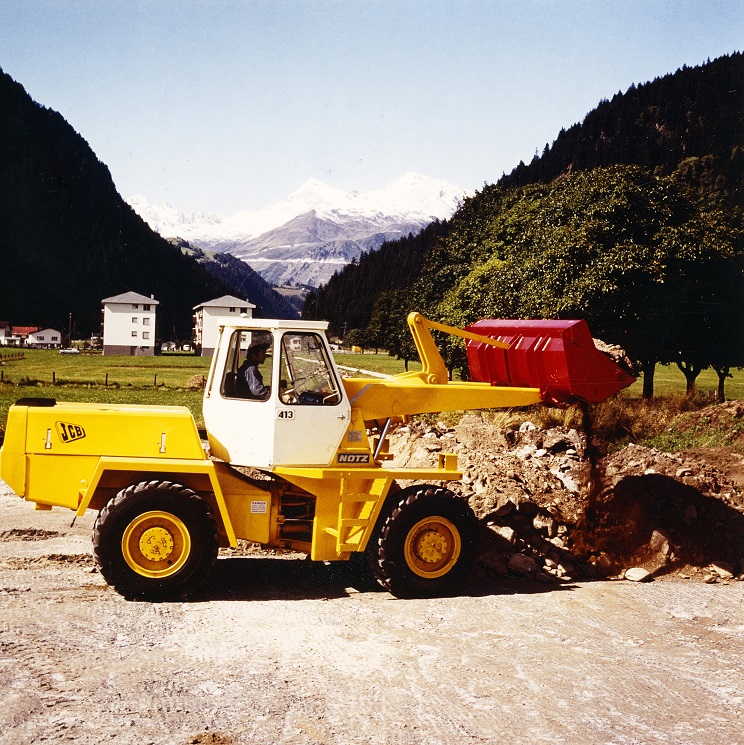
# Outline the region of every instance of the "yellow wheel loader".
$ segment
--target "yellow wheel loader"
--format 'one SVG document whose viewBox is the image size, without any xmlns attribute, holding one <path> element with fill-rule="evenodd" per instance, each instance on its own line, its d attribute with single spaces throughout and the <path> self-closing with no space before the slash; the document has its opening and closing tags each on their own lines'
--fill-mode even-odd
<svg viewBox="0 0 744 745">
<path fill-rule="evenodd" d="M 219 547 L 237 546 L 237 539 L 304 552 L 317 562 L 364 558 L 378 582 L 399 598 L 451 593 L 467 573 L 474 551 L 476 521 L 468 504 L 440 484 L 461 478 L 454 455 L 440 454 L 436 468 L 391 468 L 386 445 L 389 424 L 420 413 L 601 399 L 630 384 L 634 379 L 596 349 L 584 321 L 486 321 L 463 330 L 441 325 L 413 312 L 408 321 L 422 361 L 422 370 L 381 379 L 340 378 L 327 339 L 325 322 L 248 319 L 222 328 L 205 387 L 203 409 L 209 445 L 202 442 L 189 409 L 181 407 L 62 403 L 51 399 L 22 399 L 10 408 L 3 447 L 0 451 L 0 477 L 18 494 L 42 510 L 65 506 L 80 515 L 90 508 L 98 511 L 93 534 L 94 557 L 105 580 L 127 598 L 157 601 L 183 598 L 204 584 L 215 566 Z M 473 381 L 451 382 L 431 334 L 432 329 L 464 337 Z M 251 368 L 245 362 L 257 346 L 266 351 Z M 399 488 L 398 480 L 416 481 L 415 487 Z"/>
</svg>

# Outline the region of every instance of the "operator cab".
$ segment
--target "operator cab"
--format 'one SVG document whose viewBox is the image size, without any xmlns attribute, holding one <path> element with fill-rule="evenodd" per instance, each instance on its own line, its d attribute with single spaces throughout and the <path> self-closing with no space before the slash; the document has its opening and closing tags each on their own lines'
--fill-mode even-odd
<svg viewBox="0 0 744 745">
<path fill-rule="evenodd" d="M 205 393 L 203 408 L 212 454 L 234 464 L 268 468 L 279 465 L 329 465 L 349 424 L 350 407 L 325 336 L 327 323 L 249 319 L 244 326 L 226 326 L 222 328 Z"/>
</svg>

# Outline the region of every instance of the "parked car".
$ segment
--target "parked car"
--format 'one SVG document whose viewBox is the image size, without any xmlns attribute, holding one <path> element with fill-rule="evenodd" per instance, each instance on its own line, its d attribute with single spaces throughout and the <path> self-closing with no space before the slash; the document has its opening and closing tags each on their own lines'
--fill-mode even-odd
<svg viewBox="0 0 744 745">
<path fill-rule="evenodd" d="M 75 348 L 62 348 L 64 349 L 60 349 L 60 354 L 79 354 L 79 349 Z"/>
</svg>

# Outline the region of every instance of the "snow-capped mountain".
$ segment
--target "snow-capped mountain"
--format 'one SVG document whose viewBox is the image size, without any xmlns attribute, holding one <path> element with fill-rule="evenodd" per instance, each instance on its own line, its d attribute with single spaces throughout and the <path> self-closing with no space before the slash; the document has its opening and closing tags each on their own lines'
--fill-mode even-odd
<svg viewBox="0 0 744 745">
<path fill-rule="evenodd" d="M 167 205 L 152 205 L 140 194 L 127 201 L 151 227 L 165 237 L 180 237 L 199 247 L 231 254 L 244 260 L 273 285 L 300 284 L 315 286 L 327 281 L 336 270 L 368 250 L 378 248 L 384 241 L 415 233 L 435 219 L 449 219 L 465 195 L 465 189 L 415 173 L 407 173 L 384 189 L 365 192 L 345 192 L 312 179 L 283 200 L 260 210 L 239 212 L 229 217 L 214 213 L 186 213 Z"/>
</svg>

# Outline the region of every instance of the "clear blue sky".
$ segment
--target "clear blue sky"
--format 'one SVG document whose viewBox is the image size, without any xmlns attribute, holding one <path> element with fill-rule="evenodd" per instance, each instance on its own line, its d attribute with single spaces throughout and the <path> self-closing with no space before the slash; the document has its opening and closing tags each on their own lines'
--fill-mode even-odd
<svg viewBox="0 0 744 745">
<path fill-rule="evenodd" d="M 554 141 L 560 129 L 578 121 L 603 98 L 687 65 L 692 66 L 744 47 L 744 2 L 740 0 L 290 0 L 0 0 L 0 65 L 40 103 L 61 112 L 108 166 L 123 197 L 141 193 L 154 203 L 167 202 L 180 209 L 231 212 L 259 208 L 280 199 L 312 176 L 347 191 L 380 188 L 410 169 L 476 190 Z"/>
</svg>

